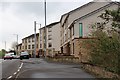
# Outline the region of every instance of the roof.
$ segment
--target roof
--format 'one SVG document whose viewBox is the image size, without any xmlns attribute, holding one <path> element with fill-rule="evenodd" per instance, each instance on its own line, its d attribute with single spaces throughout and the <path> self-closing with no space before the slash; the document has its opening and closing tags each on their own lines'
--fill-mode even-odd
<svg viewBox="0 0 120 80">
<path fill-rule="evenodd" d="M 120 2 L 110 2 L 110 3 L 94 11 L 87 14 L 83 16 L 78 18 L 79 19 L 74 20 L 70 26 L 75 23 L 81 20 L 82 19 L 86 18 L 100 11 L 104 10 L 104 9 L 109 7 L 114 4 L 116 4 L 120 6 Z"/>
<path fill-rule="evenodd" d="M 21 46 L 23 44 L 21 43 L 16 46 Z"/>
<path fill-rule="evenodd" d="M 92 2 L 94 1 L 90 2 L 79 7 L 73 10 L 72 10 L 69 12 L 62 15 L 60 21 L 60 23 L 63 17 L 64 16 L 68 14 L 68 15 L 76 11 L 89 5 L 95 2 Z"/>
<path fill-rule="evenodd" d="M 53 23 L 52 23 L 48 25 L 45 26 L 47 27 L 54 26 L 55 25 L 59 23 L 60 22 L 55 22 Z"/>
<path fill-rule="evenodd" d="M 34 34 L 32 34 L 28 36 L 22 39 L 22 40 L 30 37 L 34 36 Z M 39 35 L 39 33 L 36 33 L 36 35 Z"/>
<path fill-rule="evenodd" d="M 54 26 L 55 25 L 59 23 L 60 22 L 56 22 L 46 25 L 46 27 Z M 45 26 L 41 28 L 38 30 L 45 28 Z"/>
</svg>

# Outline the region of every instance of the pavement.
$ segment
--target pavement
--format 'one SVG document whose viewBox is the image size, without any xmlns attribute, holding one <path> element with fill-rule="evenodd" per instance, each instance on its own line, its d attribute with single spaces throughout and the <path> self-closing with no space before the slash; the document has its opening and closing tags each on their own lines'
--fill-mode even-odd
<svg viewBox="0 0 120 80">
<path fill-rule="evenodd" d="M 17 79 L 15 80 L 21 79 L 25 79 L 29 78 L 30 79 L 35 79 L 33 78 L 41 80 L 39 79 L 43 78 L 52 78 L 56 79 L 55 78 L 59 79 L 62 78 L 62 80 L 66 78 L 73 79 L 71 78 L 75 78 L 81 80 L 83 77 L 83 79 L 85 78 L 89 78 L 89 80 L 92 79 L 92 80 L 96 78 L 92 75 L 91 75 L 80 68 L 80 65 L 74 64 L 68 64 L 54 63 L 48 62 L 43 59 L 37 58 L 32 58 L 28 60 L 22 60 L 20 61 L 24 64 L 23 65 L 20 72 L 17 74 L 15 78 Z"/>
</svg>

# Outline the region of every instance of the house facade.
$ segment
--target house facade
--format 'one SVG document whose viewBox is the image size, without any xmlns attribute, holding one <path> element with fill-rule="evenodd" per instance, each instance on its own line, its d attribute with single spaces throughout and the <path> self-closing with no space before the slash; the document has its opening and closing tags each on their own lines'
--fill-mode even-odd
<svg viewBox="0 0 120 80">
<path fill-rule="evenodd" d="M 52 57 L 56 54 L 60 52 L 60 23 L 59 22 L 55 22 L 53 23 L 52 23 L 46 26 L 46 52 L 46 56 L 51 56 Z M 45 27 L 44 27 L 40 29 L 39 28 L 40 39 L 40 43 L 41 47 L 40 48 L 42 52 L 44 52 L 45 50 Z M 43 54 L 45 53 L 41 53 Z"/>
<path fill-rule="evenodd" d="M 21 51 L 22 53 L 22 43 L 21 43 L 17 45 L 18 51 L 18 55 Z"/>
<path fill-rule="evenodd" d="M 98 16 L 106 10 L 108 9 L 113 10 L 118 8 L 120 4 L 120 3 L 114 2 L 91 2 L 89 3 L 84 5 L 74 10 L 69 12 L 69 13 L 64 14 L 61 18 L 60 22 L 61 26 L 61 52 L 67 55 L 73 55 L 73 56 L 81 58 L 81 57 L 87 60 L 88 59 L 84 56 L 86 56 L 88 52 L 87 53 L 87 49 L 83 49 L 82 44 L 83 46 L 82 41 L 84 40 L 93 39 L 88 35 L 91 33 L 92 29 L 90 27 L 91 25 L 96 23 L 97 24 L 101 23 L 102 22 L 104 21 L 100 18 Z M 107 25 L 110 26 L 110 24 Z"/>
<path fill-rule="evenodd" d="M 40 52 L 40 56 L 46 56 L 44 55 L 45 47 L 45 27 L 43 27 L 39 29 L 39 46 Z"/>
<path fill-rule="evenodd" d="M 34 54 L 34 50 L 35 46 L 34 48 L 35 44 L 34 46 L 35 42 L 34 34 L 31 35 L 26 37 L 22 39 L 22 51 L 26 51 L 32 56 Z M 39 33 L 37 33 L 36 36 L 36 56 L 40 55 L 38 54 L 39 50 Z"/>
</svg>

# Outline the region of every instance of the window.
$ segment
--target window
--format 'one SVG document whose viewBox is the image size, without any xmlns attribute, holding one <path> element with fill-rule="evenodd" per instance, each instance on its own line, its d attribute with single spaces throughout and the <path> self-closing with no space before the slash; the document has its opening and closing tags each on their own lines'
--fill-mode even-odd
<svg viewBox="0 0 120 80">
<path fill-rule="evenodd" d="M 24 40 L 22 40 L 22 43 L 24 43 Z"/>
<path fill-rule="evenodd" d="M 53 39 L 50 37 L 53 35 L 48 35 L 48 40 L 49 40 Z"/>
<path fill-rule="evenodd" d="M 65 42 L 67 39 L 66 37 L 67 37 L 65 33 Z"/>
<path fill-rule="evenodd" d="M 40 48 L 42 48 L 42 44 L 40 44 Z"/>
<path fill-rule="evenodd" d="M 74 53 L 74 42 L 73 44 L 73 55 Z"/>
<path fill-rule="evenodd" d="M 34 38 L 32 38 L 32 42 L 34 42 Z"/>
<path fill-rule="evenodd" d="M 49 27 L 48 30 L 48 32 L 52 32 L 52 27 Z"/>
<path fill-rule="evenodd" d="M 24 45 L 22 48 L 24 49 Z"/>
<path fill-rule="evenodd" d="M 102 24 L 98 22 L 97 24 L 97 28 L 103 29 L 104 28 L 100 25 Z"/>
<path fill-rule="evenodd" d="M 48 43 L 48 47 L 52 47 L 52 43 Z"/>
<path fill-rule="evenodd" d="M 28 45 L 28 49 L 31 49 L 31 45 Z"/>
<path fill-rule="evenodd" d="M 26 38 L 25 43 L 27 43 L 27 39 Z"/>
<path fill-rule="evenodd" d="M 21 51 L 21 47 L 20 45 L 20 49 Z"/>
<path fill-rule="evenodd" d="M 83 35 L 83 26 L 81 22 L 79 25 L 79 37 L 82 37 Z"/>
<path fill-rule="evenodd" d="M 73 36 L 74 34 L 74 25 L 73 27 Z"/>
<path fill-rule="evenodd" d="M 28 40 L 29 44 L 30 42 L 30 37 Z"/>
<path fill-rule="evenodd" d="M 34 45 L 32 45 L 32 49 L 34 49 Z"/>
<path fill-rule="evenodd" d="M 27 45 L 26 44 L 25 49 L 27 49 Z"/>
</svg>

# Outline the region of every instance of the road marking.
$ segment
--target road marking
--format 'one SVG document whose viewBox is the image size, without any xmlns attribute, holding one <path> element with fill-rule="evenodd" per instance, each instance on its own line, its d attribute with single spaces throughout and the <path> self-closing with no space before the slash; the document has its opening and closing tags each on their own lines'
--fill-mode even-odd
<svg viewBox="0 0 120 80">
<path fill-rule="evenodd" d="M 18 73 L 20 70 L 21 69 L 18 69 Z"/>
<path fill-rule="evenodd" d="M 13 74 L 16 75 L 18 73 L 16 72 Z"/>
<path fill-rule="evenodd" d="M 23 65 L 23 63 L 21 63 L 21 64 L 17 71 L 19 72 Z M 12 78 L 12 76 L 10 76 L 6 79 L 8 79 Z M 16 72 L 12 75 L 16 75 L 18 73 Z M 15 78 L 15 80 L 16 80 L 16 79 Z"/>
<path fill-rule="evenodd" d="M 22 62 L 19 68 L 20 70 L 22 68 L 23 64 Z"/>
<path fill-rule="evenodd" d="M 12 76 L 10 76 L 6 79 L 8 79 L 12 78 Z"/>
</svg>

